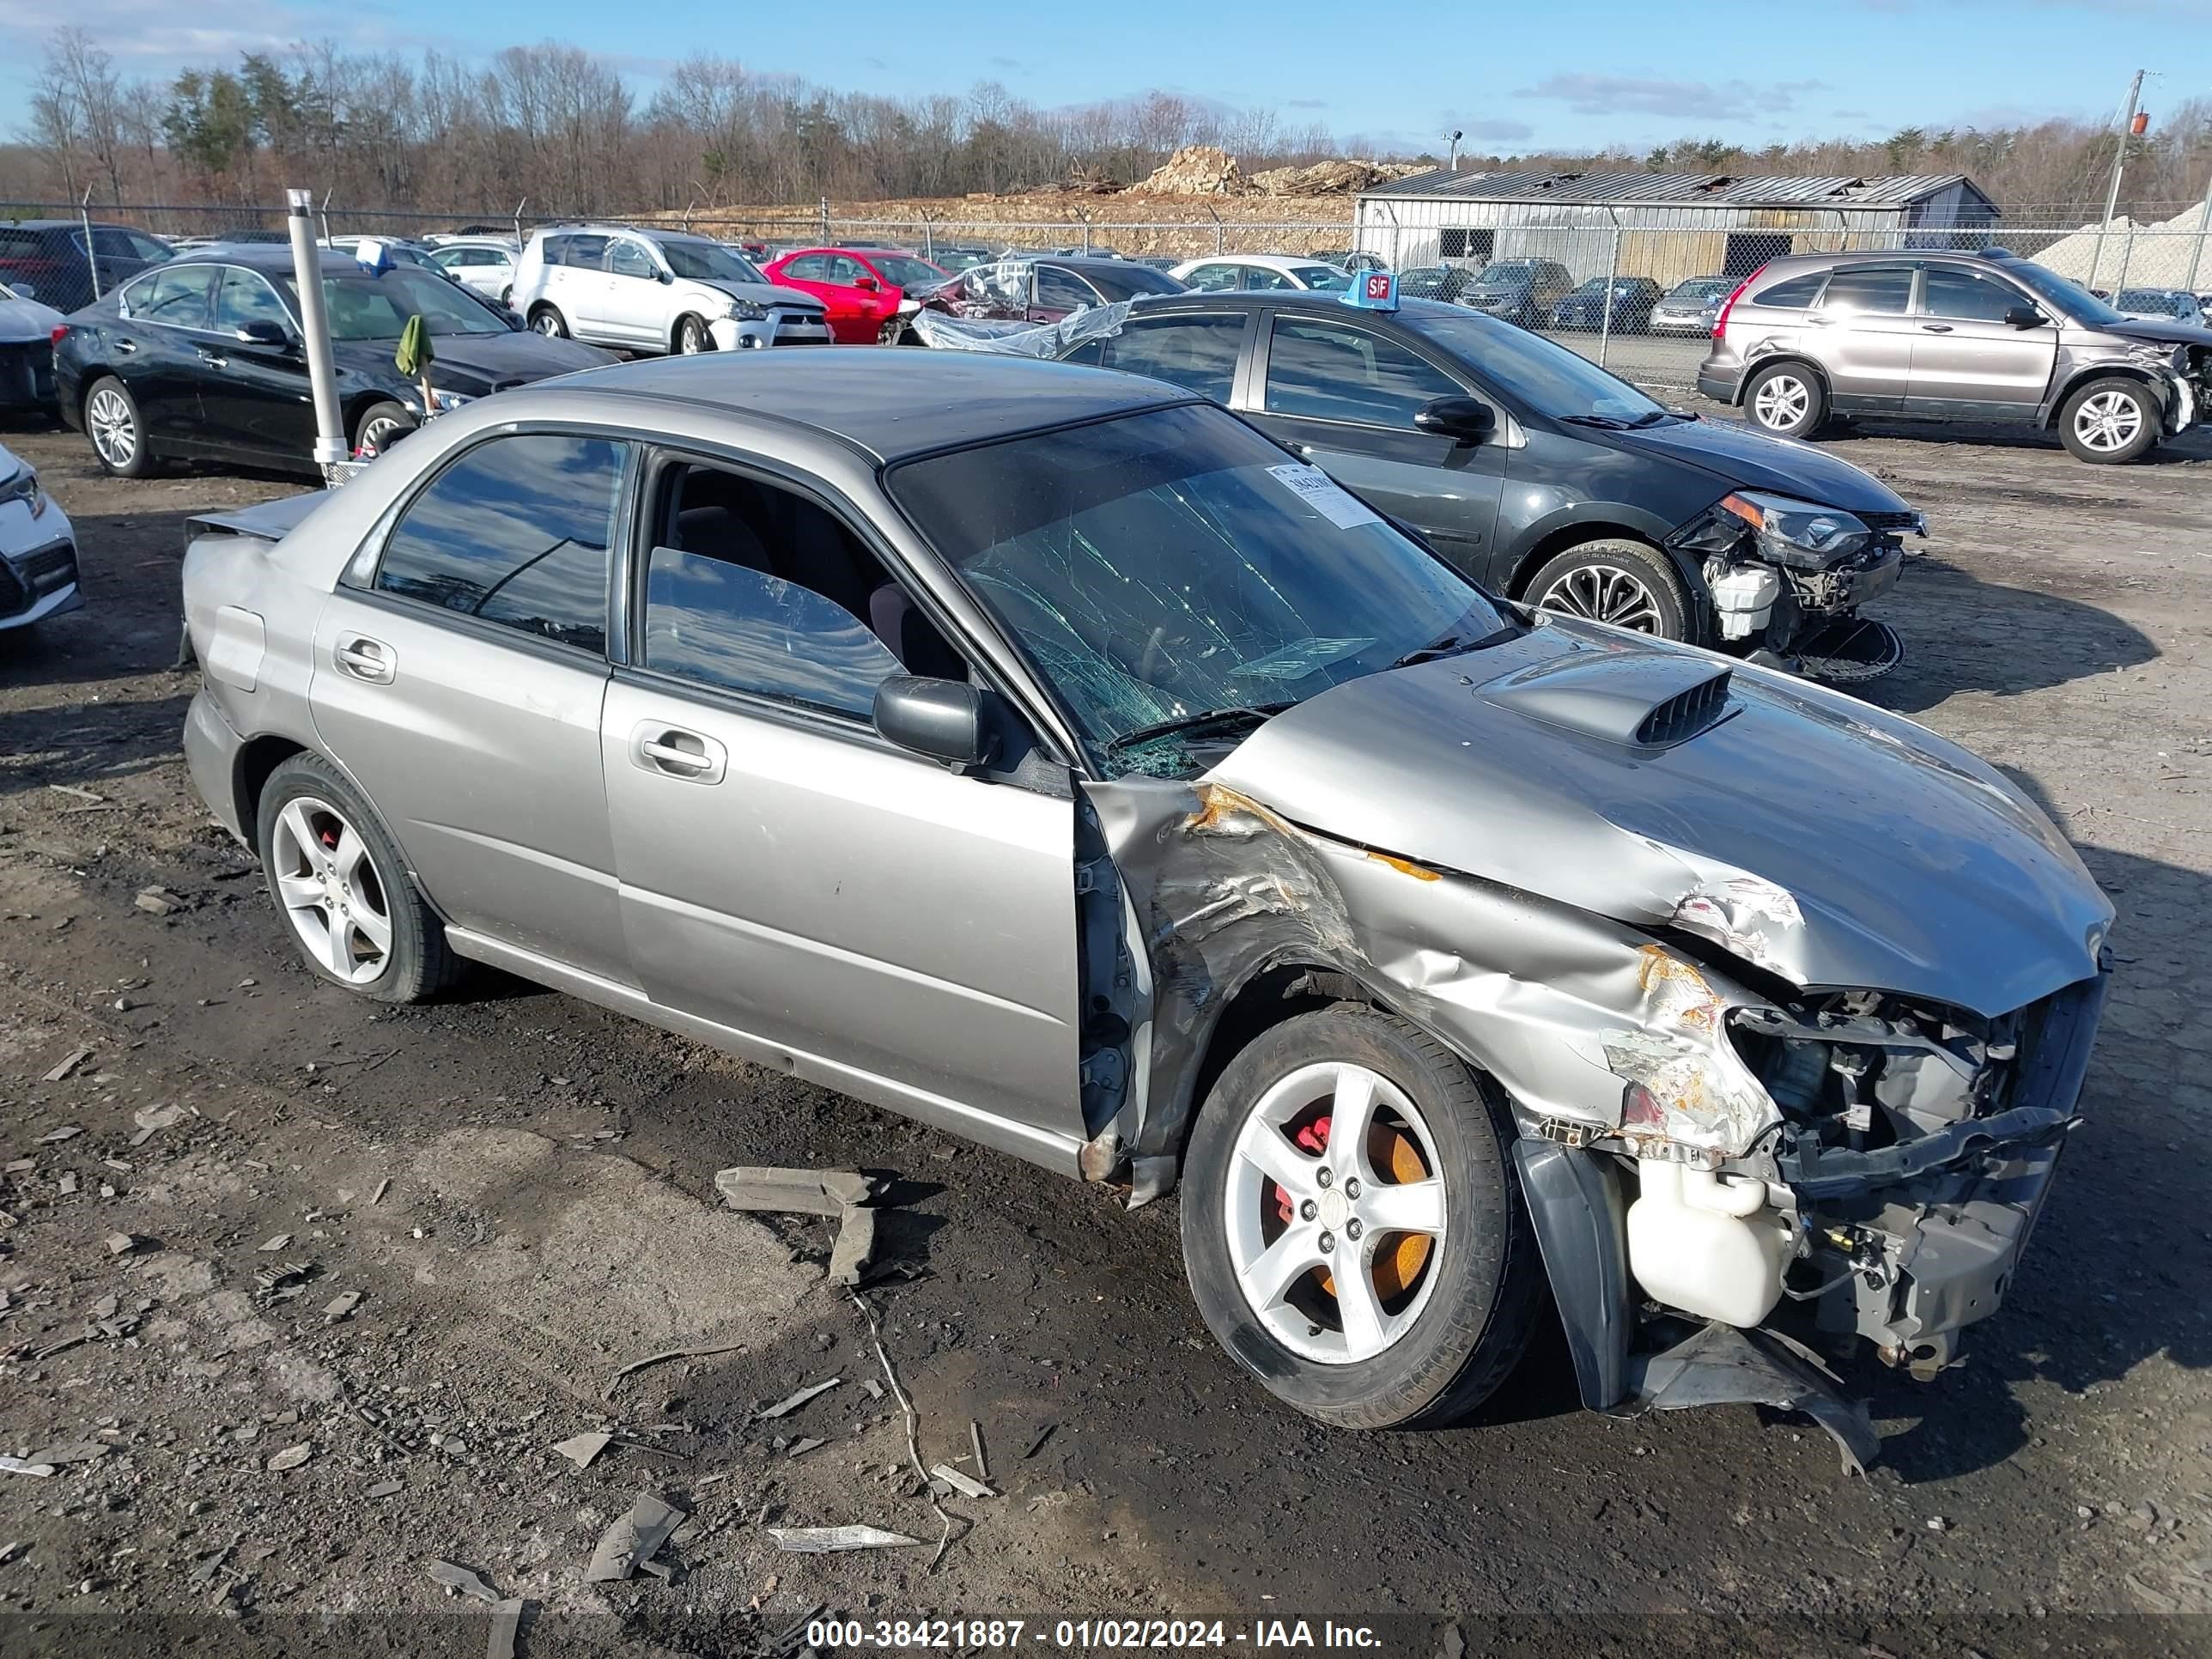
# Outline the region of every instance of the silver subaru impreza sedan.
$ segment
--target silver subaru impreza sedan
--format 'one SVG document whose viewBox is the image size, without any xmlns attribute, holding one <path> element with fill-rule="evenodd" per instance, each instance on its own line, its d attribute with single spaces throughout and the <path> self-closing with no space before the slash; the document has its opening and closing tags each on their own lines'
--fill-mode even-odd
<svg viewBox="0 0 2212 1659">
<path fill-rule="evenodd" d="M 1443 1419 L 1480 1401 L 1522 1353 L 1548 1279 L 1589 1406 L 1613 1410 L 1751 1399 L 1809 1412 L 1859 1461 L 1873 1437 L 1829 1370 L 1859 1344 L 1929 1376 L 2006 1291 L 2069 1130 L 2101 1000 L 2109 904 L 2051 823 L 1990 766 L 1918 726 L 1834 693 L 1699 650 L 1509 605 L 1469 586 L 1402 528 L 1218 407 L 1158 382 L 1066 365 L 963 354 L 830 351 L 633 363 L 515 390 L 442 417 L 331 494 L 202 520 L 184 569 L 189 630 L 204 674 L 185 732 L 191 773 L 216 816 L 259 852 L 274 903 L 313 973 L 363 995 L 402 1001 L 448 992 L 464 960 L 490 963 L 1146 1201 L 1179 1187 L 1183 1248 L 1198 1308 L 1233 1359 L 1296 1408 L 1350 1427 Z"/>
</svg>

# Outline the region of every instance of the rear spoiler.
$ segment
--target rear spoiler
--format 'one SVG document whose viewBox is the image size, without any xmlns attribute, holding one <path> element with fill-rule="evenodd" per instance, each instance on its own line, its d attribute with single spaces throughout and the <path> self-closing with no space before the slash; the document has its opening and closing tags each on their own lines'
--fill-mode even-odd
<svg viewBox="0 0 2212 1659">
<path fill-rule="evenodd" d="M 194 515 L 185 520 L 190 536 L 213 533 L 249 537 L 273 543 L 281 540 L 331 495 L 329 489 L 309 491 L 235 509 Z"/>
</svg>

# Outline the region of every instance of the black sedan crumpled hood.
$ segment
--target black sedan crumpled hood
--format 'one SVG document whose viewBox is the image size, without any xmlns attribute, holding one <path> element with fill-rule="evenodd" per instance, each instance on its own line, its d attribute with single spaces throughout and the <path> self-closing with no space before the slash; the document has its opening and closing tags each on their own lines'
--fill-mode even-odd
<svg viewBox="0 0 2212 1659">
<path fill-rule="evenodd" d="M 1991 767 L 1930 732 L 1841 695 L 1696 650 L 1562 619 L 1481 650 L 1349 681 L 1277 715 L 1244 740 L 1208 776 L 1311 830 L 1363 847 L 1481 878 L 1644 928 L 1681 927 L 1802 986 L 1882 989 L 1999 1016 L 2094 974 L 2113 910 L 2071 848 L 2039 811 Z M 1695 735 L 1658 749 L 1595 734 L 1607 721 L 1577 725 L 1566 698 L 1532 696 L 1529 687 L 1573 678 L 1637 685 L 1660 697 L 1728 675 L 1726 709 Z"/>
<path fill-rule="evenodd" d="M 432 341 L 434 361 L 428 375 L 434 388 L 473 397 L 581 369 L 603 366 L 618 361 L 616 354 L 570 339 L 548 337 L 532 331 L 514 331 L 498 334 L 436 336 Z M 334 343 L 334 356 L 342 366 L 398 386 L 409 384 L 398 373 L 393 356 L 396 342 L 350 341 Z"/>
<path fill-rule="evenodd" d="M 1698 418 L 1626 430 L 1608 430 L 1583 427 L 1574 428 L 1577 437 L 1634 453 L 1686 462 L 1711 472 L 1725 485 L 1771 492 L 1846 511 L 1896 514 L 1911 510 L 1906 501 L 1873 475 L 1812 445 L 1759 432 L 1741 422 Z"/>
</svg>

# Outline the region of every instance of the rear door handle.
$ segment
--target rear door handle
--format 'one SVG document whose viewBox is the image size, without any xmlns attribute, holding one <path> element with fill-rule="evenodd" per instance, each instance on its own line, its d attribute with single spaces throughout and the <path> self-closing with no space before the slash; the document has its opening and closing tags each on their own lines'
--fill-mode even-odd
<svg viewBox="0 0 2212 1659">
<path fill-rule="evenodd" d="M 125 337 L 114 341 L 114 349 L 120 353 L 128 354 L 134 353 L 138 349 L 136 341 Z"/>
<path fill-rule="evenodd" d="M 1930 322 L 1921 325 L 1923 331 L 1937 333 L 1947 333 L 1954 331 L 1951 325 L 1942 323 Z"/>
<path fill-rule="evenodd" d="M 335 643 L 334 659 L 339 670 L 351 677 L 370 684 L 388 684 L 393 683 L 396 674 L 396 658 L 391 648 L 382 642 L 362 635 L 342 635 Z"/>
<path fill-rule="evenodd" d="M 726 773 L 726 749 L 713 738 L 659 721 L 646 721 L 635 727 L 629 744 L 634 766 L 680 781 L 708 785 L 720 783 Z"/>
</svg>

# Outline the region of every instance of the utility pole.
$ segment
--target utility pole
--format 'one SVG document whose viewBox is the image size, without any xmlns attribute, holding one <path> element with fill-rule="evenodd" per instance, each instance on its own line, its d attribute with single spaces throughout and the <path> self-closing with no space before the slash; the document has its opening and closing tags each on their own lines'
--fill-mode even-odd
<svg viewBox="0 0 2212 1659">
<path fill-rule="evenodd" d="M 2132 137 L 2141 91 L 2146 71 L 2139 69 L 2132 78 L 2121 124 L 2104 215 L 2100 222 L 2088 280 L 2085 286 L 2094 289 L 2101 264 L 2106 237 L 2116 212 L 2127 149 Z"/>
</svg>

